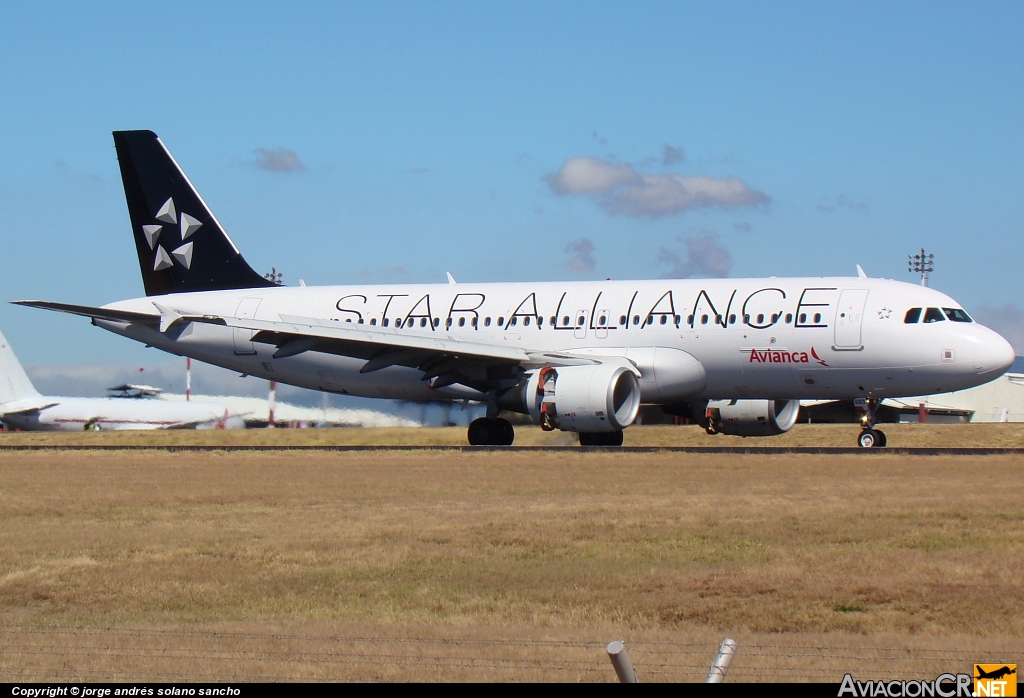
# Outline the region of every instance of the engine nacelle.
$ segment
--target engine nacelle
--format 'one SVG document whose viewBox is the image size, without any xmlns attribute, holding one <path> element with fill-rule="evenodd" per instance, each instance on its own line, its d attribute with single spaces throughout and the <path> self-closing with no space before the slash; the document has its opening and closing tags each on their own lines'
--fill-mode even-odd
<svg viewBox="0 0 1024 698">
<path fill-rule="evenodd" d="M 586 433 L 620 431 L 633 423 L 639 410 L 641 393 L 637 370 L 630 365 L 610 363 L 592 365 L 542 368 L 531 375 L 526 385 L 526 401 L 530 416 L 546 430 L 556 429 Z"/>
<path fill-rule="evenodd" d="M 721 400 L 708 402 L 706 430 L 711 434 L 717 433 L 741 436 L 770 436 L 782 434 L 790 430 L 795 424 L 799 414 L 800 405 L 798 400 Z"/>
</svg>

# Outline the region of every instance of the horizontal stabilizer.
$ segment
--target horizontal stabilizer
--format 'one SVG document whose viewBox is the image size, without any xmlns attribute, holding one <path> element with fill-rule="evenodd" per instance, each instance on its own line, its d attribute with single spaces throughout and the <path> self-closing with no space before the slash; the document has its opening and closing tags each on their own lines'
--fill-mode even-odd
<svg viewBox="0 0 1024 698">
<path fill-rule="evenodd" d="M 12 301 L 13 304 L 50 310 L 88 317 L 97 319 L 147 324 L 160 324 L 161 315 L 151 314 L 107 308 L 101 308 L 71 304 L 33 300 L 25 300 L 23 301 Z"/>
</svg>

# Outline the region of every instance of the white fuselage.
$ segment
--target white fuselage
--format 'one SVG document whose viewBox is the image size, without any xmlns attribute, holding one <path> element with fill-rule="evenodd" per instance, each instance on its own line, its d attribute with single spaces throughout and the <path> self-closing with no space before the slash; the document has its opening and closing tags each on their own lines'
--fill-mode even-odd
<svg viewBox="0 0 1024 698">
<path fill-rule="evenodd" d="M 208 314 L 278 322 L 291 317 L 314 318 L 326 326 L 363 325 L 397 335 L 422 335 L 530 350 L 622 356 L 631 348 L 666 347 L 689 353 L 702 364 L 707 381 L 695 394 L 644 394 L 644 402 L 669 402 L 687 399 L 821 399 L 878 398 L 949 392 L 982 384 L 1002 374 L 1013 360 L 1012 347 L 996 333 L 974 322 L 903 322 L 909 308 L 961 308 L 953 299 L 932 289 L 892 280 L 843 277 L 821 278 L 622 281 L 371 286 L 284 287 L 174 294 L 112 303 L 105 307 L 154 314 L 154 302 L 184 314 Z M 95 319 L 96 325 L 167 351 L 259 377 L 313 389 L 368 397 L 416 400 L 484 397 L 479 391 L 458 385 L 430 390 L 419 370 L 397 366 L 370 373 L 359 373 L 366 360 L 310 351 L 274 360 L 275 346 L 251 341 L 254 331 L 193 322 L 179 334 L 162 334 L 151 326 Z"/>
<path fill-rule="evenodd" d="M 38 401 L 49 406 L 38 411 L 3 414 L 0 406 L 0 416 L 9 428 L 27 431 L 81 431 L 85 429 L 118 430 L 162 429 L 185 425 L 201 428 L 225 427 L 232 428 L 244 426 L 238 414 L 231 413 L 221 404 L 195 402 L 177 403 L 157 399 L 121 398 L 51 397 L 39 396 Z"/>
</svg>

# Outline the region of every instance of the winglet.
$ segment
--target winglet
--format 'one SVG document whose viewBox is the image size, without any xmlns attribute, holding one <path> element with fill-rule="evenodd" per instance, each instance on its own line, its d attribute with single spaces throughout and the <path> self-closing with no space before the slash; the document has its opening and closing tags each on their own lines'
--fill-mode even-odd
<svg viewBox="0 0 1024 698">
<path fill-rule="evenodd" d="M 858 277 L 861 278 L 868 278 L 867 275 L 863 269 L 858 263 L 856 267 L 858 273 Z"/>
<path fill-rule="evenodd" d="M 449 285 L 454 285 L 457 283 L 455 279 L 450 272 L 446 272 L 446 274 L 448 281 Z"/>
</svg>

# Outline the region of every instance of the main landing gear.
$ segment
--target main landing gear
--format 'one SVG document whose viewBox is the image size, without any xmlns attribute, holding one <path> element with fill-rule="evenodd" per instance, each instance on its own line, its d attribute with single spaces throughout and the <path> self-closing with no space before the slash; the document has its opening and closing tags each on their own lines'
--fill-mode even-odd
<svg viewBox="0 0 1024 698">
<path fill-rule="evenodd" d="M 857 441 L 859 448 L 884 448 L 887 443 L 886 435 L 880 430 L 874 428 L 876 411 L 879 404 L 878 399 L 859 399 L 855 401 L 855 405 L 862 413 L 861 420 L 862 430 Z"/>
<path fill-rule="evenodd" d="M 579 432 L 579 441 L 581 446 L 602 446 L 615 447 L 622 446 L 623 442 L 623 431 L 615 431 L 613 432 L 585 433 Z"/>
<path fill-rule="evenodd" d="M 514 440 L 514 428 L 510 422 L 502 418 L 478 418 L 469 425 L 468 438 L 470 445 L 489 446 L 511 446 Z"/>
</svg>

